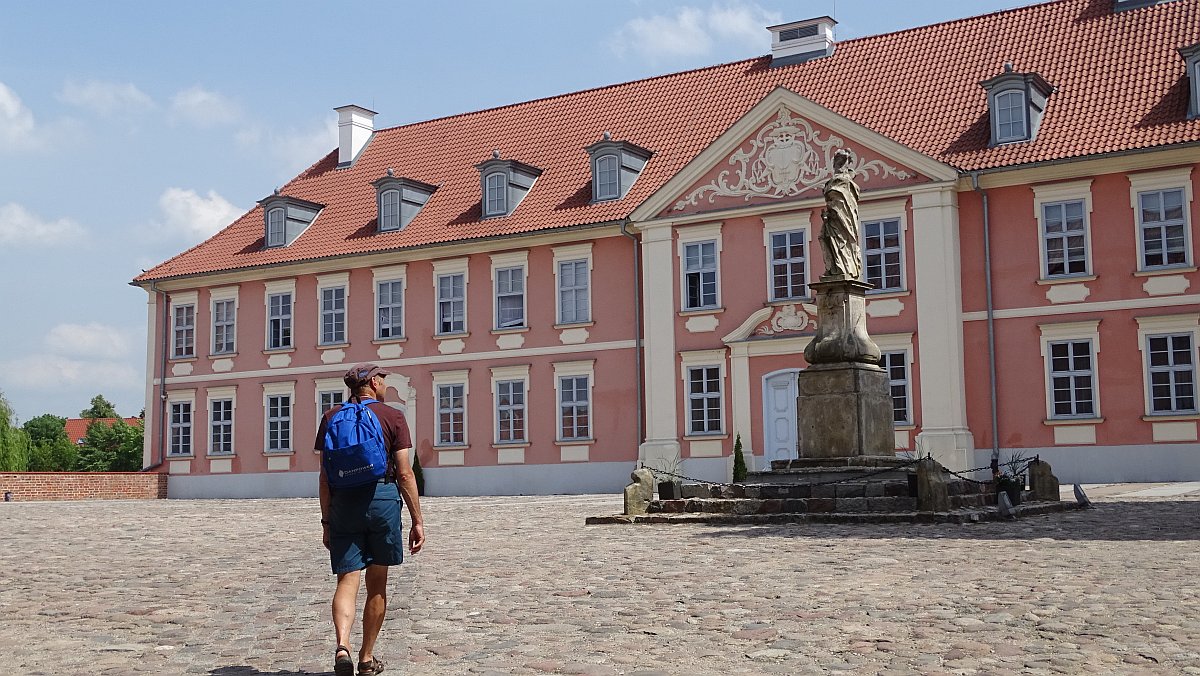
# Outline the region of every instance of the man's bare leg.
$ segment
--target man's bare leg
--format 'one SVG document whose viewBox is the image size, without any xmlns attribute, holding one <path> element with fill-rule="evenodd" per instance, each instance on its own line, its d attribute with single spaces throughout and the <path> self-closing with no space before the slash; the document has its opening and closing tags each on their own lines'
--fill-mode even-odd
<svg viewBox="0 0 1200 676">
<path fill-rule="evenodd" d="M 373 649 L 386 615 L 386 590 L 388 575 L 388 567 L 380 565 L 370 565 L 366 570 L 366 582 L 367 598 L 364 605 L 363 616 L 363 638 L 359 656 L 360 663 L 373 659 Z"/>
<path fill-rule="evenodd" d="M 338 574 L 337 585 L 332 603 L 332 614 L 335 630 L 337 645 L 350 647 L 350 637 L 355 617 L 355 609 L 361 574 L 361 570 Z"/>
</svg>

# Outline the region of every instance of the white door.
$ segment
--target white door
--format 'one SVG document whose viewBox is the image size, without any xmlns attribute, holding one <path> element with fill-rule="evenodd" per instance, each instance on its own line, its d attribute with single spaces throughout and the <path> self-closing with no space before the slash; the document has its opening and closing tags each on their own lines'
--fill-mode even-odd
<svg viewBox="0 0 1200 676">
<path fill-rule="evenodd" d="M 772 460 L 794 459 L 798 457 L 797 410 L 797 370 L 789 370 L 770 374 L 764 377 L 763 405 L 764 413 L 765 459 L 768 466 Z"/>
</svg>

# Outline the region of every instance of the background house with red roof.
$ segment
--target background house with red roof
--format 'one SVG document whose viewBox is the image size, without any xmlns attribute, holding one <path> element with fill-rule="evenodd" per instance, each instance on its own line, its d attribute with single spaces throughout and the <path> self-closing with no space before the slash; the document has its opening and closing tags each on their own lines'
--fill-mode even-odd
<svg viewBox="0 0 1200 676">
<path fill-rule="evenodd" d="M 812 282 L 824 268 L 815 240 L 833 151 L 849 149 L 860 188 L 868 322 L 891 379 L 897 450 L 931 454 L 953 469 L 977 468 L 1015 453 L 1040 454 L 1068 482 L 1200 478 L 1196 384 L 1200 328 L 1194 195 L 1200 151 L 1200 1 L 1065 0 L 839 43 L 829 17 L 770 27 L 773 51 L 768 56 L 376 131 L 373 110 L 339 107 L 340 145 L 216 236 L 135 278 L 149 293 L 153 370 L 147 381 L 146 465 L 166 464 L 174 496 L 314 495 L 319 461 L 312 439 L 320 413 L 346 396 L 340 375 L 353 363 L 371 361 L 389 367 L 389 403 L 406 411 L 431 494 L 563 493 L 617 490 L 639 461 L 711 480 L 726 478 L 739 434 L 753 468 L 796 454 L 796 375 L 813 332 Z"/>
<path fill-rule="evenodd" d="M 118 420 L 123 420 L 126 424 L 131 425 L 137 424 L 141 419 L 137 417 L 131 417 L 129 418 L 67 418 L 65 421 L 65 431 L 69 440 L 76 445 L 80 445 L 83 441 L 91 424 L 96 423 L 105 425 L 110 427 Z"/>
</svg>

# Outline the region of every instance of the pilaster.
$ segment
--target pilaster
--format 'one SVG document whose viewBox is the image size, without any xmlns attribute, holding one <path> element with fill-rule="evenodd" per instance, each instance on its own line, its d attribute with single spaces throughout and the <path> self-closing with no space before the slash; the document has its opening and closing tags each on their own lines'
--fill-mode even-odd
<svg viewBox="0 0 1200 676">
<path fill-rule="evenodd" d="M 639 462 L 665 469 L 676 465 L 680 458 L 680 445 L 678 440 L 676 363 L 675 350 L 675 287 L 674 278 L 672 229 L 669 225 L 649 228 L 642 231 L 642 268 L 643 288 L 650 291 L 643 294 L 643 359 L 645 376 L 646 439 L 639 449 Z"/>
</svg>

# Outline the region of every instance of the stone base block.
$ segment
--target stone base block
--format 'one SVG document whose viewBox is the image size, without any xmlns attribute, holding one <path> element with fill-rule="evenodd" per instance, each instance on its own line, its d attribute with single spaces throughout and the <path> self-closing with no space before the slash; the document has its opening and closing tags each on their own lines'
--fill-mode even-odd
<svg viewBox="0 0 1200 676">
<path fill-rule="evenodd" d="M 894 455 L 893 415 L 888 376 L 881 367 L 863 363 L 815 364 L 798 373 L 798 398 L 799 456 L 803 458 Z"/>
</svg>

